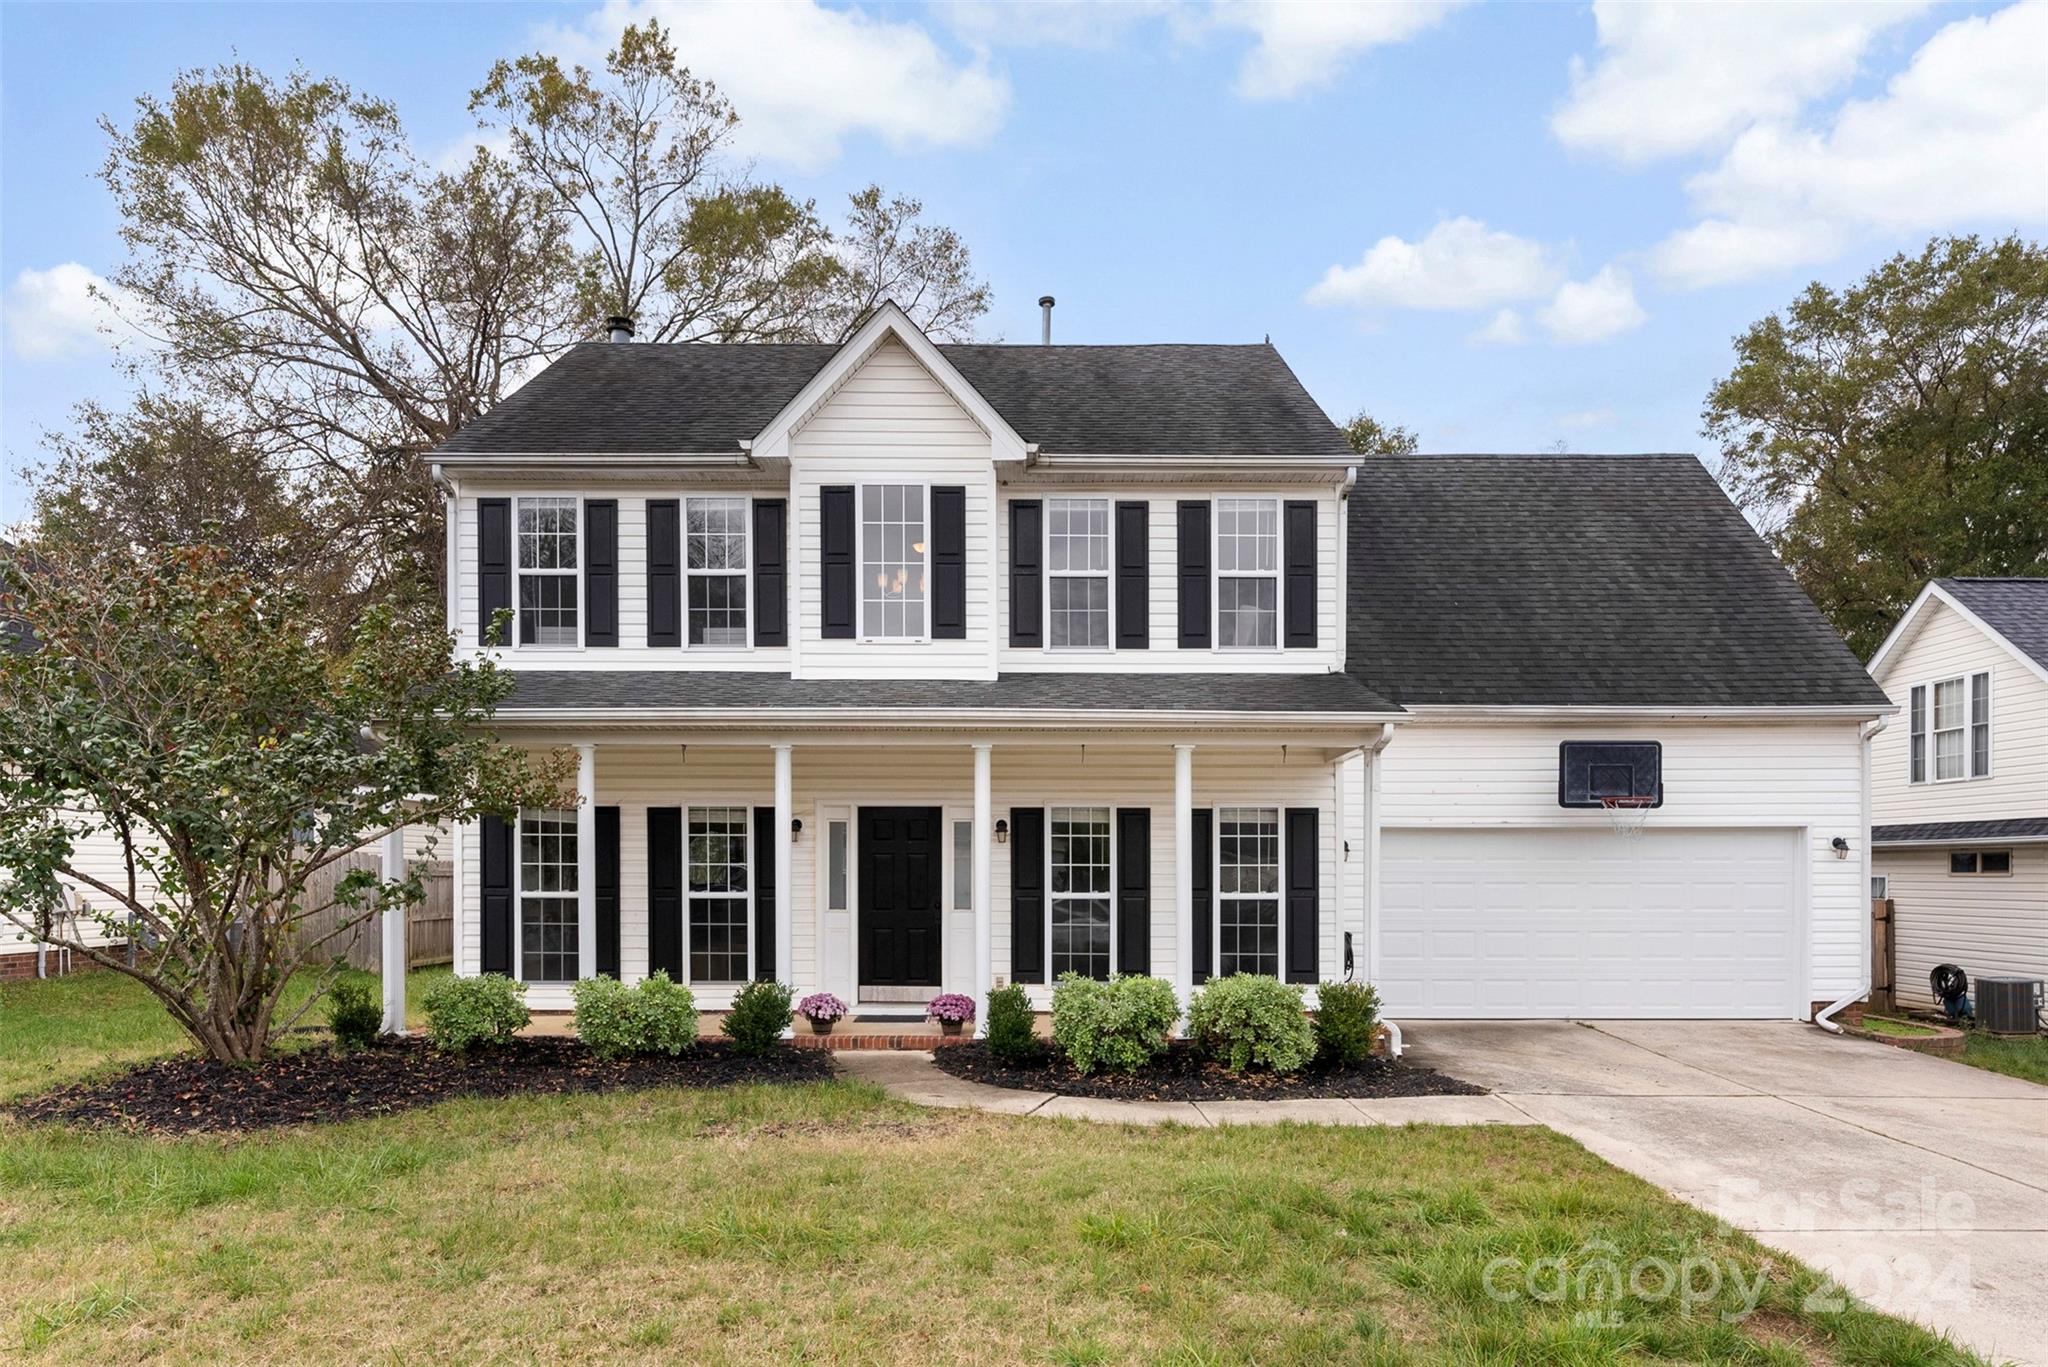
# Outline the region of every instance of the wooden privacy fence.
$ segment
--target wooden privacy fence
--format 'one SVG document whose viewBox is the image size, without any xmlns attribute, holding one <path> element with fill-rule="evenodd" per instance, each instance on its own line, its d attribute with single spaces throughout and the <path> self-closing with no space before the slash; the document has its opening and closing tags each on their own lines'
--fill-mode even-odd
<svg viewBox="0 0 2048 1367">
<path fill-rule="evenodd" d="M 452 866 L 444 861 L 429 865 L 423 875 L 425 902 L 408 909 L 408 967 L 452 963 L 453 917 Z M 317 941 L 358 913 L 343 907 L 325 907 L 339 881 L 354 869 L 381 870 L 381 858 L 372 854 L 356 854 L 323 868 L 306 881 L 305 904 L 326 908 L 300 922 L 300 942 Z M 381 971 L 382 961 L 380 917 L 374 914 L 326 945 L 327 954 L 344 956 L 352 967 L 368 971 Z"/>
</svg>

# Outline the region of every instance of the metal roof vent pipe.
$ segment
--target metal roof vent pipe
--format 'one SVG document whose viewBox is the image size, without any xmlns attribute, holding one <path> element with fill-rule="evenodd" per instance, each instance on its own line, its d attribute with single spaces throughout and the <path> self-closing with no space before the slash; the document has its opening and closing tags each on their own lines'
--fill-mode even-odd
<svg viewBox="0 0 2048 1367">
<path fill-rule="evenodd" d="M 606 326 L 609 342 L 620 343 L 632 341 L 634 334 L 634 321 L 630 317 L 614 315 L 606 319 Z"/>
<path fill-rule="evenodd" d="M 1042 345 L 1051 346 L 1052 328 L 1052 311 L 1056 301 L 1052 295 L 1040 296 L 1038 302 L 1042 312 Z"/>
</svg>

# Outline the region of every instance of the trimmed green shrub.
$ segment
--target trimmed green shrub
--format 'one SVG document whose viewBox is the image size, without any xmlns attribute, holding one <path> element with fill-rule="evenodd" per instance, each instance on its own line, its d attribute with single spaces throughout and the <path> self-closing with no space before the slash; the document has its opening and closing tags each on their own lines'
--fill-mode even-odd
<svg viewBox="0 0 2048 1367">
<path fill-rule="evenodd" d="M 329 1026 L 337 1044 L 350 1049 L 366 1048 L 374 1043 L 382 1028 L 382 1006 L 371 984 L 358 978 L 342 977 L 335 980 L 328 993 L 328 1014 Z"/>
<path fill-rule="evenodd" d="M 1145 976 L 1118 976 L 1104 983 L 1070 973 L 1061 976 L 1053 991 L 1053 1032 L 1055 1045 L 1082 1074 L 1101 1071 L 1135 1072 L 1167 1049 L 1170 1030 L 1180 1011 L 1172 986 L 1160 978 Z"/>
<path fill-rule="evenodd" d="M 1326 982 L 1319 986 L 1319 1003 L 1313 1023 L 1318 1055 L 1325 1063 L 1337 1066 L 1355 1066 L 1371 1056 L 1376 1041 L 1380 1002 L 1375 989 L 1370 984 Z"/>
<path fill-rule="evenodd" d="M 498 974 L 485 974 L 475 977 L 453 977 L 438 982 L 424 995 L 423 1006 L 428 1018 L 428 1037 L 437 1047 L 454 1052 L 466 1052 L 478 1046 L 506 1044 L 531 1019 L 523 1000 L 527 986 Z"/>
<path fill-rule="evenodd" d="M 735 994 L 730 1008 L 721 1025 L 722 1032 L 731 1039 L 734 1051 L 743 1055 L 760 1056 L 773 1050 L 792 1022 L 792 988 L 779 982 L 756 980 L 746 984 Z"/>
<path fill-rule="evenodd" d="M 593 1055 L 601 1059 L 613 1059 L 639 1052 L 637 1023 L 634 1018 L 633 991 L 609 975 L 577 980 L 572 990 L 575 1033 Z"/>
<path fill-rule="evenodd" d="M 1255 1065 L 1283 1074 L 1299 1071 L 1315 1055 L 1315 1037 L 1307 1016 L 1302 988 L 1265 975 L 1240 973 L 1212 980 L 1194 996 L 1188 1011 L 1188 1033 L 1198 1040 L 1206 1053 L 1233 1073 Z"/>
<path fill-rule="evenodd" d="M 676 1056 L 695 1049 L 698 1041 L 699 1013 L 690 989 L 671 980 L 665 970 L 658 970 L 634 988 L 643 1052 Z"/>
<path fill-rule="evenodd" d="M 1034 1014 L 1026 989 L 1021 985 L 1013 983 L 989 992 L 986 1021 L 988 1048 L 992 1056 L 1001 1061 L 1011 1063 L 1028 1063 L 1036 1061 L 1043 1052 L 1044 1046 L 1036 1031 Z"/>
<path fill-rule="evenodd" d="M 577 1035 L 598 1058 L 608 1059 L 647 1054 L 677 1055 L 695 1046 L 697 1035 L 697 1013 L 690 989 L 674 983 L 662 969 L 630 989 L 608 976 L 580 980 L 573 987 Z"/>
</svg>

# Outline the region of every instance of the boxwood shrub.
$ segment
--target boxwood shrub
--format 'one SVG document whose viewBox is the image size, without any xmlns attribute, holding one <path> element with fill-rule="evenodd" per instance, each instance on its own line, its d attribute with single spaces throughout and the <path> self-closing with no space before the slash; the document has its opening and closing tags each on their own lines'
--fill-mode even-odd
<svg viewBox="0 0 2048 1367">
<path fill-rule="evenodd" d="M 1171 985 L 1160 978 L 1145 976 L 1117 976 L 1104 983 L 1069 973 L 1061 976 L 1053 991 L 1053 1032 L 1055 1045 L 1080 1073 L 1136 1071 L 1165 1051 L 1179 1005 Z"/>
<path fill-rule="evenodd" d="M 748 982 L 736 992 L 720 1029 L 731 1040 L 734 1053 L 759 1057 L 772 1051 L 791 1024 L 793 991 L 788 985 L 771 981 L 758 980 Z"/>
<path fill-rule="evenodd" d="M 1334 1066 L 1356 1066 L 1371 1056 L 1376 1041 L 1380 1003 L 1375 989 L 1370 984 L 1351 982 L 1325 982 L 1319 986 L 1319 1001 L 1314 1023 L 1318 1055 L 1324 1063 Z"/>
<path fill-rule="evenodd" d="M 1234 1073 L 1256 1065 L 1283 1074 L 1300 1071 L 1315 1055 L 1315 1036 L 1306 1015 L 1303 989 L 1268 976 L 1240 973 L 1212 980 L 1192 998 L 1187 1029 L 1208 1055 Z"/>
<path fill-rule="evenodd" d="M 690 989 L 674 983 L 664 971 L 659 970 L 632 989 L 607 976 L 580 980 L 573 989 L 577 1035 L 596 1056 L 607 1059 L 646 1054 L 678 1055 L 695 1046 L 697 1039 L 697 1012 Z"/>
<path fill-rule="evenodd" d="M 481 1045 L 507 1044 L 518 1030 L 531 1018 L 523 1000 L 527 986 L 498 974 L 485 974 L 475 977 L 452 977 L 436 983 L 423 997 L 423 1006 L 428 1018 L 428 1037 L 438 1047 L 455 1052 L 466 1052 Z"/>
<path fill-rule="evenodd" d="M 1023 1064 L 1037 1061 L 1044 1051 L 1044 1046 L 1036 1031 L 1034 1015 L 1026 989 L 1018 984 L 1012 983 L 989 992 L 986 1022 L 987 1046 L 991 1055 L 1000 1061 Z"/>
<path fill-rule="evenodd" d="M 383 1014 L 379 996 L 370 983 L 360 978 L 341 977 L 334 982 L 329 991 L 328 1018 L 329 1026 L 337 1044 L 349 1050 L 372 1046 L 381 1030 Z"/>
</svg>

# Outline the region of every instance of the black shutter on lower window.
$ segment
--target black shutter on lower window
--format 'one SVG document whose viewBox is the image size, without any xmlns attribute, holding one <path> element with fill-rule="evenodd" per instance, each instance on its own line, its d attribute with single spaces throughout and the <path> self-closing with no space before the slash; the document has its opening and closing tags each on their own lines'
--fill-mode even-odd
<svg viewBox="0 0 2048 1367">
<path fill-rule="evenodd" d="M 852 639 L 856 636 L 855 493 L 853 486 L 824 486 L 820 491 L 821 539 L 821 635 L 827 639 Z"/>
<path fill-rule="evenodd" d="M 776 927 L 776 903 L 777 895 L 775 854 L 777 837 L 774 806 L 753 808 L 753 865 L 754 903 L 753 978 L 767 981 L 775 979 L 777 958 Z"/>
<path fill-rule="evenodd" d="M 787 501 L 783 499 L 757 499 L 752 503 L 753 565 L 753 642 L 758 647 L 787 646 Z"/>
<path fill-rule="evenodd" d="M 1149 808 L 1123 808 L 1116 811 L 1118 940 L 1118 971 L 1125 974 L 1150 974 L 1151 888 L 1151 814 Z"/>
<path fill-rule="evenodd" d="M 677 807 L 648 808 L 648 879 L 649 885 L 648 972 L 666 971 L 672 980 L 683 981 L 683 875 L 681 809 Z"/>
<path fill-rule="evenodd" d="M 1009 643 L 1012 647 L 1039 648 L 1044 644 L 1043 621 L 1043 566 L 1042 503 L 1038 500 L 1012 500 L 1009 505 L 1010 594 L 1009 601 L 1010 622 Z"/>
<path fill-rule="evenodd" d="M 491 620 L 496 613 L 511 607 L 512 549 L 510 500 L 503 498 L 478 499 L 478 557 L 477 576 L 478 598 L 478 639 L 481 644 L 509 645 L 509 639 L 502 633 L 494 640 L 489 635 Z"/>
<path fill-rule="evenodd" d="M 1206 500 L 1184 500 L 1177 503 L 1176 515 L 1177 533 L 1176 558 L 1178 586 L 1178 647 L 1184 649 L 1209 647 L 1211 642 L 1211 503 Z"/>
<path fill-rule="evenodd" d="M 1145 649 L 1149 647 L 1149 503 L 1142 501 L 1120 501 L 1114 507 L 1115 538 L 1114 555 L 1115 646 L 1119 649 Z"/>
<path fill-rule="evenodd" d="M 482 972 L 512 976 L 514 877 L 513 866 L 514 844 L 511 824 L 498 817 L 485 815 L 480 821 L 480 966 Z"/>
<path fill-rule="evenodd" d="M 1193 982 L 1197 984 L 1205 983 L 1211 974 L 1213 965 L 1214 899 L 1213 876 L 1213 810 L 1195 808 L 1192 812 L 1192 865 L 1190 885 L 1193 924 L 1191 928 Z"/>
<path fill-rule="evenodd" d="M 1318 981 L 1319 903 L 1320 852 L 1318 835 L 1319 811 L 1314 808 L 1292 808 L 1285 810 L 1285 914 L 1284 937 L 1286 982 L 1312 984 Z"/>
<path fill-rule="evenodd" d="M 618 979 L 621 974 L 620 922 L 621 918 L 620 809 L 616 806 L 602 806 L 595 809 L 596 844 L 595 864 L 596 973 Z"/>
<path fill-rule="evenodd" d="M 618 646 L 618 504 L 616 500 L 585 500 L 583 505 L 585 524 L 584 551 L 585 621 L 584 645 L 591 647 L 614 647 Z"/>
<path fill-rule="evenodd" d="M 682 642 L 681 583 L 682 579 L 680 503 L 677 499 L 649 500 L 646 506 L 647 526 L 647 644 L 651 647 L 680 647 Z"/>
<path fill-rule="evenodd" d="M 1289 500 L 1283 506 L 1283 558 L 1284 572 L 1283 645 L 1287 648 L 1311 648 L 1317 645 L 1317 507 L 1315 502 Z"/>
<path fill-rule="evenodd" d="M 962 639 L 966 638 L 965 487 L 941 485 L 930 490 L 931 511 L 932 635 L 934 639 Z"/>
<path fill-rule="evenodd" d="M 1042 983 L 1046 980 L 1044 933 L 1045 902 L 1044 865 L 1045 818 L 1042 808 L 1011 808 L 1009 815 L 1011 830 L 1011 980 L 1023 983 Z"/>
</svg>

